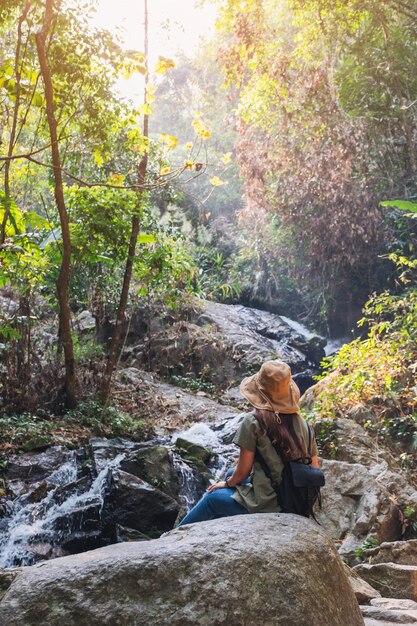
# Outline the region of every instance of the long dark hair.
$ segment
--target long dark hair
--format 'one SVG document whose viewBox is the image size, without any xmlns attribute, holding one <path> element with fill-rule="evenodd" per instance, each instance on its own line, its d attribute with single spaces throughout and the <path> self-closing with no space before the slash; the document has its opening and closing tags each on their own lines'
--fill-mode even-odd
<svg viewBox="0 0 417 626">
<path fill-rule="evenodd" d="M 284 462 L 308 455 L 305 449 L 304 444 L 297 435 L 294 428 L 294 419 L 297 414 L 285 414 L 279 413 L 279 420 L 273 410 L 262 410 L 255 408 L 255 416 L 266 435 L 271 439 L 272 443 L 280 448 L 280 452 Z"/>
</svg>

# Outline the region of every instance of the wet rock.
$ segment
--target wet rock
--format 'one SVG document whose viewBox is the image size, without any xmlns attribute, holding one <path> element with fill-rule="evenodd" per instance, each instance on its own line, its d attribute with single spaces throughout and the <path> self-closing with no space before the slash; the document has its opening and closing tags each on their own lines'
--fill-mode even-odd
<svg viewBox="0 0 417 626">
<path fill-rule="evenodd" d="M 0 610 L 0 621 L 11 626 L 62 626 L 64 615 L 66 623 L 89 626 L 142 623 L 161 626 L 264 624 L 284 624 L 288 626 L 336 626 L 363 626 L 363 618 L 332 541 L 315 523 L 302 517 L 276 514 L 254 514 L 237 518 L 225 518 L 183 527 L 158 540 L 146 542 L 129 542 L 106 547 L 92 553 L 76 555 L 29 568 L 20 574 L 3 599 Z"/>
<path fill-rule="evenodd" d="M 290 345 L 303 353 L 307 358 L 310 361 L 318 366 L 326 355 L 325 351 L 325 347 L 327 343 L 326 339 L 322 337 L 316 336 L 309 339 L 299 336 L 295 336 L 288 341 Z"/>
<path fill-rule="evenodd" d="M 116 538 L 117 542 L 136 541 L 147 541 L 151 538 L 137 530 L 126 527 L 116 523 Z"/>
<path fill-rule="evenodd" d="M 184 438 L 178 437 L 176 440 L 176 448 L 179 454 L 186 460 L 194 462 L 196 460 L 206 464 L 210 461 L 213 455 L 212 451 L 208 449 L 201 445 L 188 441 Z"/>
<path fill-rule="evenodd" d="M 52 497 L 53 501 L 58 504 L 62 504 L 66 500 L 72 496 L 76 495 L 80 495 L 88 490 L 91 486 L 91 481 L 90 477 L 86 476 L 76 481 L 65 484 L 61 486 L 57 487 Z"/>
<path fill-rule="evenodd" d="M 0 601 L 9 588 L 12 583 L 21 571 L 21 568 L 12 568 L 4 569 L 0 568 Z"/>
<path fill-rule="evenodd" d="M 359 564 L 352 569 L 362 578 L 380 592 L 383 597 L 402 598 L 417 601 L 417 566 L 405 565 L 401 565 L 393 563 L 380 563 L 376 564 Z"/>
<path fill-rule="evenodd" d="M 108 500 L 109 512 L 113 522 L 139 531 L 147 535 L 154 537 L 172 528 L 178 515 L 179 505 L 174 499 L 139 478 L 121 470 L 112 470 L 112 481 Z"/>
<path fill-rule="evenodd" d="M 96 549 L 108 544 L 108 542 L 104 540 L 102 533 L 98 530 L 92 530 L 88 532 L 73 532 L 64 539 L 61 544 L 60 547 L 64 554 L 76 554 Z M 56 556 L 60 556 L 58 553 Z"/>
<path fill-rule="evenodd" d="M 384 563 L 393 562 L 398 564 L 411 565 L 417 566 L 417 539 L 412 540 L 392 542 L 386 542 L 371 550 L 366 550 L 363 555 L 367 562 L 371 564 L 378 563 Z"/>
<path fill-rule="evenodd" d="M 173 465 L 172 456 L 166 447 L 158 446 L 144 448 L 138 451 L 131 457 L 121 462 L 120 469 L 137 477 L 150 484 L 171 497 L 177 500 L 179 489 L 178 477 Z"/>
<path fill-rule="evenodd" d="M 101 513 L 102 503 L 101 499 L 97 498 L 80 506 L 72 508 L 71 510 L 60 515 L 54 520 L 54 528 L 59 534 L 64 535 L 71 533 L 88 532 L 102 529 L 101 528 Z"/>
<path fill-rule="evenodd" d="M 28 551 L 32 553 L 36 557 L 42 559 L 46 559 L 50 557 L 52 553 L 53 547 L 50 543 L 43 542 L 45 543 L 30 544 L 28 547 Z"/>
<path fill-rule="evenodd" d="M 28 453 L 20 455 L 11 455 L 8 460 L 7 480 L 13 480 L 38 481 L 46 478 L 56 469 L 62 465 L 72 457 L 72 453 L 62 446 L 52 446 L 44 452 L 39 453 Z"/>
<path fill-rule="evenodd" d="M 92 438 L 89 442 L 90 454 L 96 474 L 97 476 L 101 471 L 107 467 L 109 460 L 116 459 L 117 456 L 121 455 L 120 461 L 127 452 L 139 448 L 138 444 L 131 441 L 120 438 L 109 439 L 101 438 Z"/>
<path fill-rule="evenodd" d="M 45 497 L 50 490 L 54 488 L 54 486 L 46 481 L 42 481 L 36 488 L 29 492 L 28 500 L 31 502 L 38 502 L 45 498 Z"/>
</svg>

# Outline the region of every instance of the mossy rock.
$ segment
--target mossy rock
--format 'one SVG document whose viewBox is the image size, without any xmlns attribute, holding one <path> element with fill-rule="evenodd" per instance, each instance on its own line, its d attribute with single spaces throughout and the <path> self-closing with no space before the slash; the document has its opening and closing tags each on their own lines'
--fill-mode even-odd
<svg viewBox="0 0 417 626">
<path fill-rule="evenodd" d="M 179 487 L 177 474 L 173 466 L 171 457 L 167 448 L 160 446 L 155 446 L 139 450 L 132 459 L 122 462 L 121 467 L 124 471 L 128 472 L 147 482 L 164 493 L 176 499 L 178 498 L 178 493 Z"/>
<path fill-rule="evenodd" d="M 197 444 L 191 442 L 179 437 L 176 441 L 176 447 L 178 452 L 184 459 L 195 463 L 196 459 L 206 465 L 211 460 L 213 456 L 213 452 L 209 449 Z"/>
</svg>

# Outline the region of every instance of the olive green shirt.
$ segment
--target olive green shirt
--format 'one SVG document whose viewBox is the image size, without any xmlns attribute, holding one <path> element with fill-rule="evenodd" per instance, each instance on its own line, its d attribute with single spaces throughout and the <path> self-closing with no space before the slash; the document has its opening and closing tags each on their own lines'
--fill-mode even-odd
<svg viewBox="0 0 417 626">
<path fill-rule="evenodd" d="M 281 474 L 284 466 L 281 458 L 276 452 L 269 438 L 263 431 L 253 412 L 244 417 L 232 441 L 241 448 L 254 452 L 258 449 L 266 463 L 271 473 L 271 478 L 274 483 L 279 483 L 281 479 Z M 233 497 L 236 501 L 247 509 L 249 513 L 272 512 L 277 512 L 281 510 L 277 502 L 277 496 L 271 481 L 265 474 L 259 462 L 255 460 L 252 472 L 252 480 L 250 485 L 237 485 Z M 309 439 L 307 423 L 298 413 L 295 418 L 294 428 L 298 436 L 304 443 L 307 451 Z M 318 455 L 317 445 L 313 434 L 310 451 L 312 456 Z"/>
</svg>

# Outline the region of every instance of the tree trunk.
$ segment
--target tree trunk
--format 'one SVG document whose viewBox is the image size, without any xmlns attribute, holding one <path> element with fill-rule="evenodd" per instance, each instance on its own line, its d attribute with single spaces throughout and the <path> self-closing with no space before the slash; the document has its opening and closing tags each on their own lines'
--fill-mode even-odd
<svg viewBox="0 0 417 626">
<path fill-rule="evenodd" d="M 27 17 L 30 7 L 30 1 L 26 0 L 24 8 L 18 22 L 18 32 L 15 58 L 16 94 L 13 110 L 13 115 L 8 148 L 7 156 L 11 158 L 14 149 L 20 104 L 21 86 L 20 58 L 22 43 L 22 30 L 23 24 Z M 10 216 L 10 173 L 11 161 L 10 159 L 5 162 L 4 173 L 5 210 L 0 229 L 0 244 L 4 244 L 6 237 L 6 228 L 8 220 Z"/>
<path fill-rule="evenodd" d="M 136 248 L 140 225 L 140 212 L 143 196 L 143 190 L 142 185 L 144 184 L 147 170 L 148 160 L 147 147 L 138 168 L 137 214 L 132 219 L 131 233 L 127 260 L 124 274 L 121 294 L 117 313 L 116 324 L 109 351 L 106 366 L 101 385 L 100 394 L 100 399 L 103 405 L 107 404 L 110 395 L 112 376 L 119 356 L 122 331 L 125 321 L 126 311 L 133 269 L 134 260 L 136 255 Z M 148 70 L 148 17 L 147 0 L 144 0 L 144 40 L 146 64 L 146 70 Z M 143 136 L 146 140 L 149 135 L 149 116 L 145 113 L 143 125 Z M 148 71 L 146 71 L 145 80 L 144 103 L 146 103 L 148 76 Z"/>
<path fill-rule="evenodd" d="M 51 72 L 48 62 L 46 47 L 46 40 L 50 31 L 54 13 L 54 0 L 46 0 L 44 18 L 42 27 L 35 37 L 41 72 L 44 84 L 47 119 L 50 133 L 53 169 L 54 175 L 54 193 L 60 219 L 63 245 L 62 260 L 57 282 L 57 293 L 59 308 L 59 332 L 64 350 L 65 370 L 65 403 L 68 408 L 74 408 L 76 404 L 76 380 L 75 363 L 71 330 L 71 316 L 69 302 L 70 270 L 71 254 L 71 243 L 68 214 L 66 208 L 63 190 L 61 163 L 58 140 L 57 123 L 54 110 L 54 95 Z"/>
</svg>

